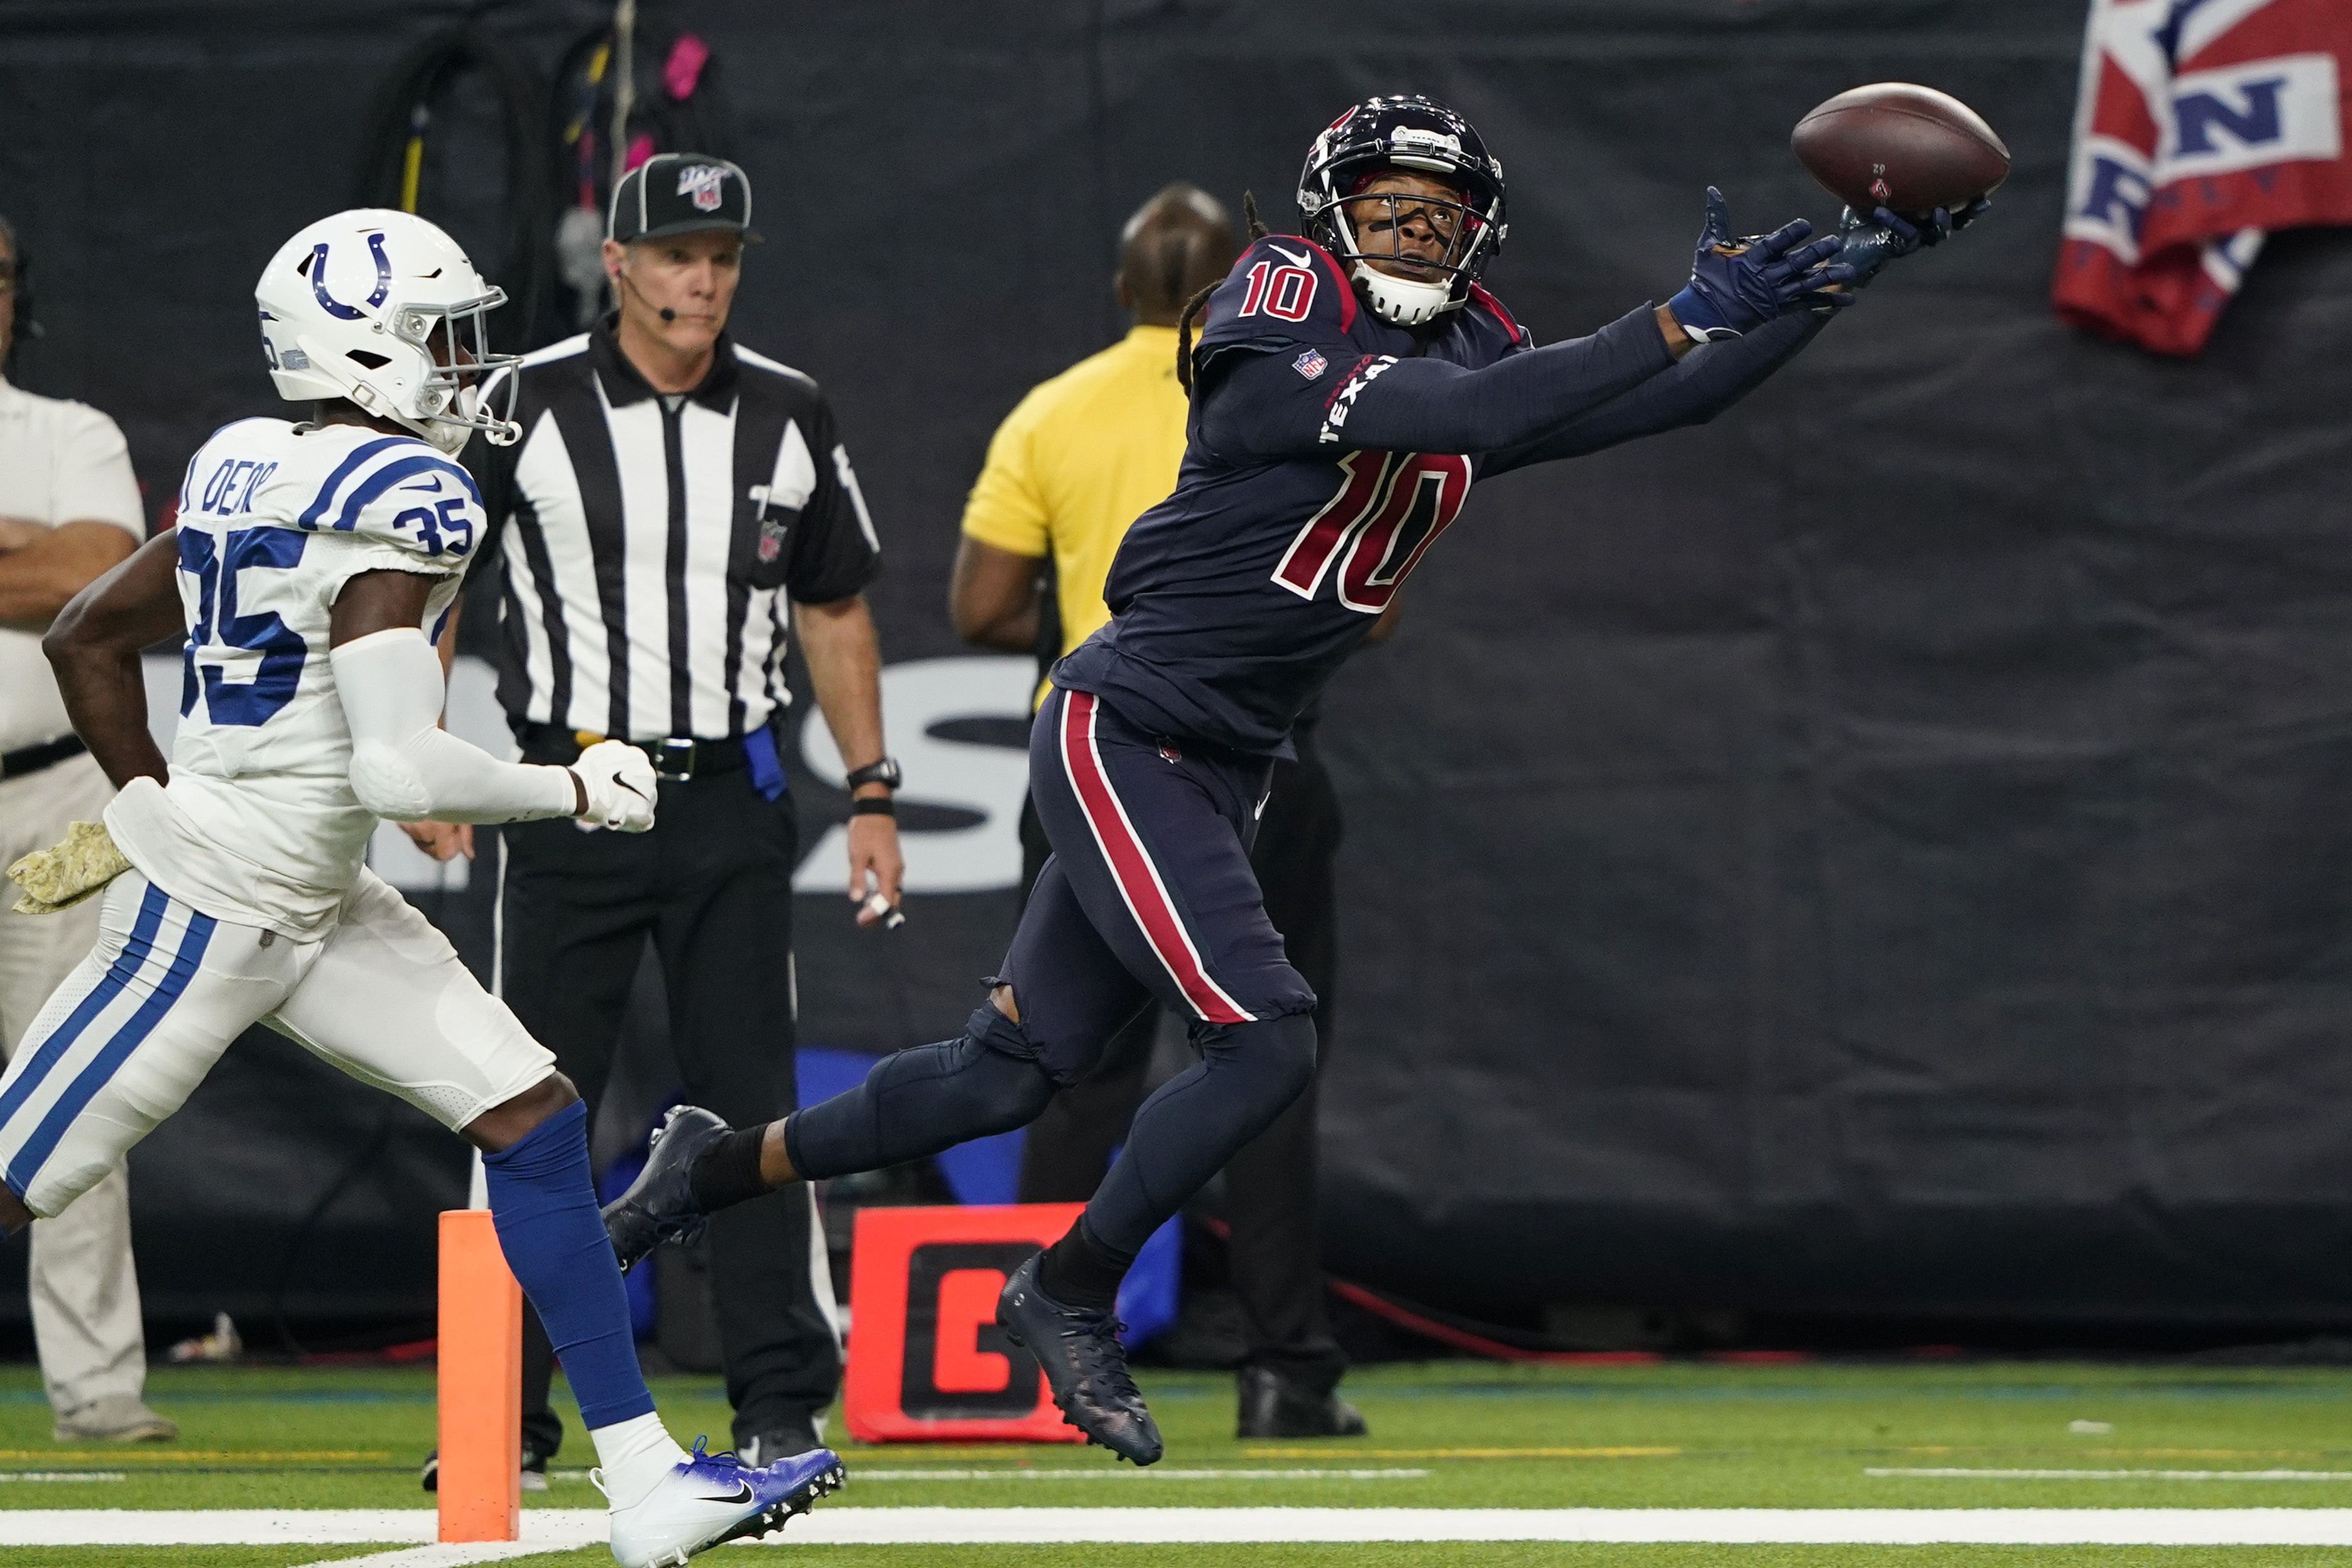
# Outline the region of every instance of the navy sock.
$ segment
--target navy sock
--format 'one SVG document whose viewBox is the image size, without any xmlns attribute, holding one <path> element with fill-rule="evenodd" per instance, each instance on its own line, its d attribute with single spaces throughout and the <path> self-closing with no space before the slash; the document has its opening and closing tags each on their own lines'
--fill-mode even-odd
<svg viewBox="0 0 2352 1568">
<path fill-rule="evenodd" d="M 540 1317 L 580 1405 L 583 1424 L 592 1430 L 651 1413 L 655 1407 L 637 1361 L 621 1275 L 600 1216 L 589 1165 L 585 1104 L 577 1101 L 545 1121 L 505 1151 L 484 1157 L 493 1221 L 507 1261 Z"/>
<path fill-rule="evenodd" d="M 1115 1309 L 1118 1289 L 1134 1257 L 1115 1254 L 1087 1235 L 1083 1215 L 1062 1237 L 1044 1251 L 1037 1281 L 1047 1296 L 1066 1306 L 1106 1311 Z"/>
<path fill-rule="evenodd" d="M 697 1205 L 706 1215 L 762 1195 L 770 1190 L 761 1175 L 761 1152 L 767 1126 L 763 1123 L 748 1129 L 731 1131 L 715 1141 L 689 1170 L 689 1187 Z"/>
</svg>

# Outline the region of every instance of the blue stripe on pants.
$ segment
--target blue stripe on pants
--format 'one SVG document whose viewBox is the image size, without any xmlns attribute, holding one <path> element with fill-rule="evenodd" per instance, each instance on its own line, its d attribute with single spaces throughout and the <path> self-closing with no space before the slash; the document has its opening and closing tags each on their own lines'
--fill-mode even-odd
<svg viewBox="0 0 2352 1568">
<path fill-rule="evenodd" d="M 21 1196 L 29 1187 L 69 1126 L 168 1012 L 196 973 L 217 922 L 213 918 L 190 910 L 188 927 L 165 973 L 151 994 L 97 1054 L 48 1111 L 6 1170 L 7 1185 Z"/>
<path fill-rule="evenodd" d="M 84 1030 L 134 979 L 152 954 L 153 940 L 169 900 L 162 889 L 150 885 L 128 941 L 99 984 L 60 1026 L 38 1046 L 30 1060 L 0 1097 L 0 1126 L 4 1126 L 40 1086 Z M 21 1197 L 23 1189 L 11 1181 L 12 1189 Z"/>
</svg>

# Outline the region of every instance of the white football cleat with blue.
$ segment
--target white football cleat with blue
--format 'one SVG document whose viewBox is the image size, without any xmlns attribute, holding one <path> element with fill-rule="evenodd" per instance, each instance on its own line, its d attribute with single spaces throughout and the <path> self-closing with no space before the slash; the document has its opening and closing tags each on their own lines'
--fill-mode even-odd
<svg viewBox="0 0 2352 1568">
<path fill-rule="evenodd" d="M 835 1453 L 823 1447 L 760 1468 L 743 1466 L 733 1453 L 707 1454 L 699 1437 L 690 1457 L 678 1464 L 640 1501 L 610 1513 L 610 1543 L 614 1557 L 625 1568 L 681 1565 L 699 1552 L 728 1541 L 761 1535 L 782 1525 L 845 1482 L 845 1468 Z M 603 1489 L 601 1470 L 589 1478 Z"/>
</svg>

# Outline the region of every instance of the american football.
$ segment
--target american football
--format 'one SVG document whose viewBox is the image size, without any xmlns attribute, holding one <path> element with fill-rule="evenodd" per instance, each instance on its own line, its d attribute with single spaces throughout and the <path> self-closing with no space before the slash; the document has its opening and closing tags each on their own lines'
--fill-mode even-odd
<svg viewBox="0 0 2352 1568">
<path fill-rule="evenodd" d="M 1905 214 L 1925 214 L 1938 206 L 1956 209 L 1995 190 L 2008 176 L 2011 158 L 2004 142 L 1979 114 L 1946 92 L 1908 83 L 1890 82 L 1864 86 L 1838 94 L 1810 111 L 1795 126 L 1790 143 L 1798 158 L 1821 184 L 1859 214 L 1882 206 Z"/>
</svg>

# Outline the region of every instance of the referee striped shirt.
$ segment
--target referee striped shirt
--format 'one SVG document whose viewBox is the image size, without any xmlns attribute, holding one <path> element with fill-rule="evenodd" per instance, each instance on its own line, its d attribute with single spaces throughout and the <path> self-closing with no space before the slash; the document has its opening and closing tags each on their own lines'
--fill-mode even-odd
<svg viewBox="0 0 2352 1568">
<path fill-rule="evenodd" d="M 787 599 L 814 605 L 846 599 L 870 583 L 881 566 L 878 541 L 824 396 L 811 377 L 719 338 L 709 375 L 688 394 L 658 395 L 620 353 L 609 318 L 593 331 L 528 355 L 515 370 L 520 441 L 502 448 L 477 439 L 465 458 L 481 488 L 500 572 L 501 648 L 499 696 L 511 721 L 632 740 L 735 737 L 765 724 L 786 702 Z"/>
</svg>

